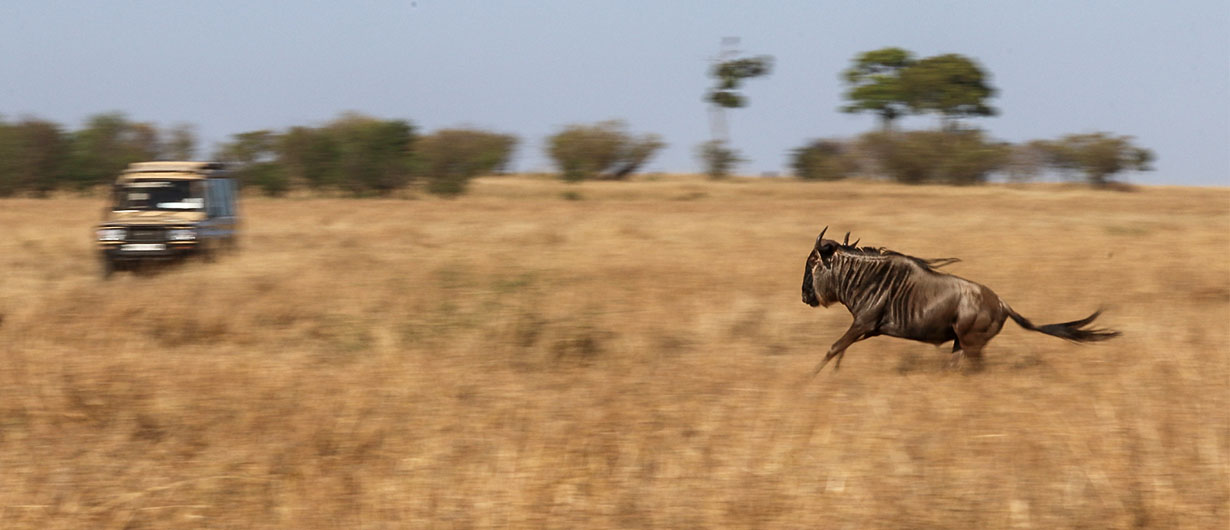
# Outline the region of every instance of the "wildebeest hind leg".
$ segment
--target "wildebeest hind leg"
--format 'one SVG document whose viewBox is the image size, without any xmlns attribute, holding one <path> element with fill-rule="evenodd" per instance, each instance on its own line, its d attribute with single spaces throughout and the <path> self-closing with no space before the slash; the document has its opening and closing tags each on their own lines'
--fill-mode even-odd
<svg viewBox="0 0 1230 530">
<path fill-rule="evenodd" d="M 963 354 L 962 346 L 960 336 L 954 334 L 953 338 L 953 342 L 950 359 L 946 366 L 946 368 L 950 370 L 955 369 L 958 367 Z"/>
<path fill-rule="evenodd" d="M 964 354 L 969 363 L 969 368 L 973 371 L 981 371 L 983 368 L 982 346 L 974 348 L 973 347 L 965 349 Z"/>
<path fill-rule="evenodd" d="M 974 371 L 980 371 L 982 368 L 982 349 L 986 342 L 979 342 L 973 337 L 966 336 L 966 340 L 962 341 L 959 337 L 954 343 L 952 356 L 948 364 L 948 369 L 954 370 L 959 368 L 963 359 L 967 361 L 970 369 Z"/>
<path fill-rule="evenodd" d="M 951 370 L 956 370 L 959 366 L 961 361 L 964 356 L 963 350 L 958 349 L 954 349 L 946 366 L 946 369 Z"/>
</svg>

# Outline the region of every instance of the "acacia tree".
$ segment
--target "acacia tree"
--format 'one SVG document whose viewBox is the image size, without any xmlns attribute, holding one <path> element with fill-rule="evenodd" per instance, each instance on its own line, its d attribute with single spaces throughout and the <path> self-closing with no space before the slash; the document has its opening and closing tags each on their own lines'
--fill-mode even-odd
<svg viewBox="0 0 1230 530">
<path fill-rule="evenodd" d="M 716 83 L 706 94 L 705 99 L 710 105 L 710 118 L 711 140 L 698 146 L 697 152 L 705 166 L 707 173 L 713 178 L 722 178 L 728 175 L 735 165 L 742 160 L 738 152 L 729 146 L 729 130 L 725 114 L 725 110 L 745 107 L 748 103 L 747 98 L 738 91 L 745 80 L 768 75 L 772 68 L 772 57 L 765 55 L 750 57 L 736 57 L 737 51 L 725 47 L 711 68 L 709 73 Z M 727 38 L 723 40 L 723 47 L 738 42 L 738 38 Z"/>
<path fill-rule="evenodd" d="M 715 85 L 707 94 L 705 99 L 713 105 L 714 113 L 713 135 L 715 140 L 728 141 L 729 132 L 724 117 L 724 109 L 744 108 L 747 104 L 747 98 L 738 92 L 744 80 L 767 75 L 771 72 L 772 58 L 768 56 L 758 56 L 725 60 L 719 62 L 712 67 L 710 74 L 716 81 Z"/>
<path fill-rule="evenodd" d="M 986 103 L 996 92 L 987 82 L 987 74 L 972 60 L 957 54 L 947 54 L 915 60 L 911 52 L 900 48 L 890 47 L 861 53 L 842 75 L 850 87 L 845 96 L 849 103 L 840 110 L 850 113 L 870 112 L 879 116 L 882 131 L 892 130 L 893 121 L 907 114 L 935 113 L 940 114 L 944 129 L 953 131 L 959 118 L 995 115 L 996 111 Z"/>
<path fill-rule="evenodd" d="M 852 66 L 843 72 L 842 76 L 850 87 L 845 96 L 851 102 L 839 110 L 848 113 L 872 112 L 879 117 L 882 130 L 889 131 L 896 119 L 911 111 L 909 99 L 901 79 L 901 72 L 915 63 L 912 53 L 900 48 L 888 47 L 882 49 L 865 52 L 856 57 Z"/>
<path fill-rule="evenodd" d="M 932 112 L 940 114 L 944 130 L 954 130 L 959 118 L 993 116 L 998 112 L 987 104 L 987 100 L 996 92 L 987 82 L 987 76 L 978 65 L 966 57 L 956 54 L 946 54 L 922 59 L 901 70 L 899 80 L 905 95 L 906 101 L 911 111 L 918 114 Z"/>
</svg>

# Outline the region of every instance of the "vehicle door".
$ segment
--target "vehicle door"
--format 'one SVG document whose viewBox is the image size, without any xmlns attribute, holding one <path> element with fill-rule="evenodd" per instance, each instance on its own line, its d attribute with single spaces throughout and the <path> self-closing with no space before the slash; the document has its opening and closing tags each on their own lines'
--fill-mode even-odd
<svg viewBox="0 0 1230 530">
<path fill-rule="evenodd" d="M 226 178 L 212 178 L 206 180 L 207 186 L 207 206 L 206 210 L 209 228 L 209 232 L 215 246 L 224 246 L 232 243 L 236 234 L 237 224 L 237 213 L 235 209 L 235 198 L 234 181 Z"/>
</svg>

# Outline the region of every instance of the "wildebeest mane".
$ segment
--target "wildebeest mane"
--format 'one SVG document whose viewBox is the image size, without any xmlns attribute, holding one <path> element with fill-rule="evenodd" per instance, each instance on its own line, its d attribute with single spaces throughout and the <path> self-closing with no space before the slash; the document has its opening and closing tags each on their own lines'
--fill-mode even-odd
<svg viewBox="0 0 1230 530">
<path fill-rule="evenodd" d="M 884 257 L 897 257 L 911 261 L 915 263 L 925 270 L 930 271 L 961 261 L 959 258 L 932 258 L 934 259 L 916 257 L 892 250 L 885 247 L 873 247 L 869 246 L 859 247 L 847 244 L 838 244 L 837 249 L 851 255 L 877 258 Z"/>
</svg>

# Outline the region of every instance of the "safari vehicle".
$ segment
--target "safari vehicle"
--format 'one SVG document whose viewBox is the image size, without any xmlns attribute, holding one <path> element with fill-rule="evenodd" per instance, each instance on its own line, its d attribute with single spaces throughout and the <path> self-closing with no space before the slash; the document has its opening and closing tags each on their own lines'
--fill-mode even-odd
<svg viewBox="0 0 1230 530">
<path fill-rule="evenodd" d="M 103 277 L 109 277 L 114 271 L 132 269 L 148 262 L 177 260 L 197 255 L 209 261 L 219 250 L 235 248 L 238 219 L 236 204 L 238 189 L 235 181 L 228 177 L 222 164 L 205 162 L 142 162 L 130 164 L 113 185 L 111 201 L 105 212 L 104 221 L 97 227 L 96 236 L 102 259 Z"/>
</svg>

